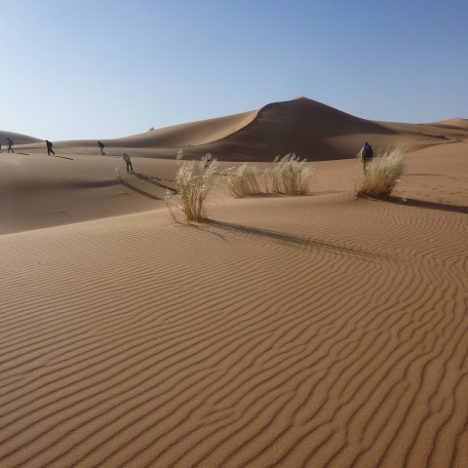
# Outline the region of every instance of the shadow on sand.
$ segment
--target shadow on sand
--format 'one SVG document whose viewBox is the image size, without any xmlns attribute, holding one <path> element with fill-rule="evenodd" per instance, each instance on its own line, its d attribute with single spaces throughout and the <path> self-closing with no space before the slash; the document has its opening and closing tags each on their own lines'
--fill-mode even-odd
<svg viewBox="0 0 468 468">
<path fill-rule="evenodd" d="M 131 190 L 135 191 L 141 195 L 154 200 L 162 200 L 162 198 L 156 196 L 137 187 L 122 179 L 121 178 L 120 183 Z"/>
<path fill-rule="evenodd" d="M 177 194 L 177 190 L 172 187 L 171 187 L 160 182 L 162 179 L 158 177 L 153 177 L 145 175 L 141 173 L 137 173 L 133 172 L 132 174 L 141 180 L 143 180 L 147 182 L 170 191 Z"/>
<path fill-rule="evenodd" d="M 262 237 L 296 246 L 303 246 L 320 248 L 342 254 L 343 253 L 350 254 L 366 258 L 374 261 L 376 257 L 394 261 L 399 260 L 394 256 L 384 255 L 374 251 L 371 252 L 360 249 L 340 245 L 306 237 L 253 227 L 234 223 L 230 223 L 211 219 L 207 219 L 207 224 L 228 232 L 241 233 Z"/>
<path fill-rule="evenodd" d="M 62 158 L 60 159 L 74 160 L 74 158 L 64 156 L 56 155 L 53 157 Z"/>
<path fill-rule="evenodd" d="M 468 206 L 461 205 L 447 204 L 416 199 L 407 198 L 396 196 L 391 195 L 379 198 L 367 196 L 360 193 L 357 198 L 364 198 L 376 201 L 385 201 L 399 204 L 408 206 L 412 206 L 424 208 L 436 209 L 446 211 L 465 213 L 468 213 Z"/>
</svg>

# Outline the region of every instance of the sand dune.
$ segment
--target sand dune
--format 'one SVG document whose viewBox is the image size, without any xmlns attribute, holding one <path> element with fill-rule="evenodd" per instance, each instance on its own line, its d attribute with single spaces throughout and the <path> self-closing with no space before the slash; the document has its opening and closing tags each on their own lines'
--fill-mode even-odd
<svg viewBox="0 0 468 468">
<path fill-rule="evenodd" d="M 136 156 L 174 159 L 177 149 L 183 149 L 187 157 L 199 157 L 207 152 L 212 152 L 219 160 L 234 161 L 272 161 L 276 155 L 293 152 L 312 161 L 353 158 L 359 150 L 364 140 L 369 140 L 374 147 L 401 146 L 410 151 L 453 140 L 468 138 L 468 126 L 458 119 L 456 124 L 410 124 L 372 121 L 359 118 L 307 98 L 299 98 L 294 100 L 269 104 L 255 111 L 164 128 L 129 137 L 104 141 L 107 155 L 117 155 L 127 151 Z M 63 154 L 99 154 L 97 141 L 77 140 L 54 143 Z M 27 152 L 45 152 L 43 145 L 28 145 Z"/>
<path fill-rule="evenodd" d="M 37 143 L 41 141 L 40 139 L 21 134 L 13 132 L 3 131 L 0 130 L 0 143 L 3 145 L 7 145 L 7 143 L 6 138 L 10 138 L 14 143 L 15 144 L 20 144 Z"/>
<path fill-rule="evenodd" d="M 462 121 L 416 125 L 365 121 L 304 98 L 289 102 L 272 104 L 251 113 L 159 130 L 106 145 L 106 156 L 99 156 L 95 142 L 58 142 L 56 158 L 46 156 L 44 143 L 23 144 L 17 154 L 0 154 L 0 467 L 122 466 L 383 467 L 465 467 L 468 456 L 468 239 L 468 146 Z M 223 173 L 239 159 L 256 160 L 259 170 L 267 166 L 274 146 L 279 151 L 316 151 L 314 194 L 306 197 L 258 197 L 233 201 L 223 190 Z M 175 160 L 154 157 L 174 151 L 181 142 L 196 142 L 185 151 L 213 150 L 224 159 L 216 173 L 221 182 L 209 199 L 209 224 L 174 225 L 163 202 L 165 192 L 174 185 Z M 355 198 L 354 187 L 363 170 L 351 154 L 364 136 L 376 146 L 398 142 L 412 151 L 406 155 L 405 172 L 395 190 L 393 203 Z M 136 174 L 126 174 L 119 154 L 130 147 Z"/>
<path fill-rule="evenodd" d="M 464 119 L 459 117 L 451 119 L 450 119 L 443 121 L 436 122 L 435 125 L 438 125 L 448 127 L 459 127 L 464 129 L 468 129 L 468 119 Z"/>
<path fill-rule="evenodd" d="M 61 156 L 57 151 L 58 156 L 54 158 L 41 154 L 0 154 L 0 234 L 28 230 L 128 213 L 153 209 L 164 204 L 165 188 L 157 184 L 159 179 L 142 181 L 135 177 L 129 181 L 120 158 L 83 156 L 85 155 Z M 136 164 L 136 169 L 149 175 L 154 174 L 161 178 L 174 173 L 174 163 L 169 161 L 158 161 L 155 170 L 151 167 L 153 160 L 146 160 Z M 120 167 L 123 181 L 119 184 L 115 176 L 115 167 Z"/>
<path fill-rule="evenodd" d="M 3 466 L 350 466 L 463 466 L 468 456 L 466 413 L 468 406 L 468 330 L 466 214 L 354 199 L 346 193 L 313 197 L 242 200 L 212 208 L 213 223 L 203 226 L 174 226 L 165 210 L 9 235 L 0 236 L 2 256 L 0 310 L 1 359 L 0 366 L 0 450 Z"/>
<path fill-rule="evenodd" d="M 174 187 L 175 161 L 160 159 L 134 157 L 133 162 L 136 174 L 131 176 L 126 173 L 120 157 L 106 157 L 75 154 L 64 156 L 62 150 L 57 150 L 57 157 L 49 157 L 42 153 L 18 154 L 2 154 L 0 158 L 0 234 L 29 230 L 155 209 L 164 206 L 166 190 Z M 468 162 L 466 158 L 468 142 L 433 145 L 407 155 L 405 173 L 397 187 L 395 194 L 400 197 L 441 204 L 468 206 Z M 335 161 L 321 161 L 313 163 L 317 174 L 314 181 L 315 193 L 346 192 L 353 193 L 357 177 L 361 172 L 361 164 L 355 160 L 339 160 Z M 225 197 L 222 181 L 215 193 L 216 200 Z M 223 173 L 236 163 L 227 162 L 220 164 L 219 173 Z M 115 168 L 120 170 L 121 182 L 116 181 Z M 268 164 L 258 163 L 258 168 L 261 172 Z"/>
</svg>

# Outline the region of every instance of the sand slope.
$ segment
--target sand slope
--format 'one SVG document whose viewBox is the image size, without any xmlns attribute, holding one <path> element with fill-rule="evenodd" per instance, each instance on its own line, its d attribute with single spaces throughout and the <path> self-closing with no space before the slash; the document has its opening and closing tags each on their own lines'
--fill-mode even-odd
<svg viewBox="0 0 468 468">
<path fill-rule="evenodd" d="M 0 234 L 71 223 L 88 219 L 94 219 L 121 214 L 153 209 L 164 205 L 165 183 L 155 178 L 142 181 L 133 175 L 130 181 L 124 169 L 125 164 L 119 158 L 86 156 L 82 155 L 62 156 L 57 151 L 58 157 L 49 157 L 43 154 L 0 154 Z M 175 163 L 168 161 L 145 160 L 134 164 L 136 170 L 162 178 L 169 174 L 173 177 Z M 115 175 L 116 166 L 121 169 L 122 183 L 118 182 Z"/>
<path fill-rule="evenodd" d="M 40 139 L 21 134 L 13 132 L 5 131 L 1 131 L 0 129 L 0 143 L 3 145 L 7 145 L 7 143 L 6 138 L 10 138 L 14 143 L 14 145 L 19 144 L 37 143 L 42 141 Z"/>
<path fill-rule="evenodd" d="M 221 160 L 234 161 L 272 161 L 276 155 L 294 152 L 312 161 L 353 158 L 361 147 L 364 140 L 369 140 L 374 147 L 401 146 L 410 151 L 453 140 L 468 138 L 468 127 L 457 120 L 458 124 L 410 124 L 372 121 L 359 118 L 307 98 L 299 98 L 294 100 L 269 104 L 255 111 L 164 128 L 129 137 L 103 141 L 107 155 L 120 155 L 125 151 L 137 156 L 159 158 L 174 158 L 178 149 L 183 149 L 188 157 L 199 157 L 208 151 Z M 64 154 L 100 154 L 96 140 L 59 141 L 54 145 Z M 45 152 L 44 144 L 25 147 L 26 152 Z"/>
<path fill-rule="evenodd" d="M 48 157 L 42 153 L 0 155 L 0 234 L 27 230 L 155 209 L 163 206 L 167 188 L 174 188 L 175 161 L 161 159 L 133 157 L 136 175 L 128 175 L 121 157 L 106 157 L 77 154 L 63 156 L 63 151 L 57 150 L 57 157 Z M 396 188 L 395 195 L 405 199 L 468 207 L 468 142 L 440 144 L 407 154 L 405 173 Z M 353 192 L 357 179 L 362 173 L 361 164 L 355 160 L 322 161 L 313 163 L 316 170 L 313 187 L 316 193 Z M 227 197 L 223 190 L 223 176 L 215 193 L 216 199 Z M 223 174 L 236 163 L 221 163 L 218 174 Z M 115 168 L 120 169 L 121 183 L 115 178 Z M 267 165 L 258 163 L 258 170 L 262 171 Z"/>
<path fill-rule="evenodd" d="M 93 142 L 56 145 L 57 157 L 46 157 L 44 144 L 25 144 L 20 154 L 0 154 L 0 467 L 126 466 L 381 467 L 465 467 L 468 456 L 468 214 L 468 143 L 460 126 L 441 123 L 413 126 L 365 121 L 301 98 L 220 122 L 156 132 L 154 137 L 173 145 L 190 130 L 203 147 L 225 148 L 230 158 L 265 158 L 271 147 L 290 141 L 331 154 L 352 147 L 365 133 L 372 142 L 400 141 L 417 150 L 407 155 L 405 173 L 395 190 L 395 203 L 354 198 L 353 188 L 363 169 L 355 159 L 317 161 L 313 197 L 264 197 L 230 200 L 218 186 L 209 204 L 210 224 L 174 225 L 163 203 L 165 192 L 173 184 L 176 162 L 152 157 L 162 148 L 131 146 L 136 175 L 126 174 L 118 153 L 126 147 L 106 147 L 107 156 L 98 156 Z M 233 162 L 220 164 L 219 177 Z M 120 168 L 121 180 L 116 180 L 115 167 Z M 208 145 L 205 140 L 220 137 Z"/>
<path fill-rule="evenodd" d="M 468 456 L 468 379 L 467 218 L 464 214 L 353 199 L 346 193 L 313 197 L 242 200 L 212 208 L 213 223 L 205 226 L 173 226 L 166 210 L 1 236 L 0 305 L 0 466 L 255 466 L 463 466 Z"/>
</svg>

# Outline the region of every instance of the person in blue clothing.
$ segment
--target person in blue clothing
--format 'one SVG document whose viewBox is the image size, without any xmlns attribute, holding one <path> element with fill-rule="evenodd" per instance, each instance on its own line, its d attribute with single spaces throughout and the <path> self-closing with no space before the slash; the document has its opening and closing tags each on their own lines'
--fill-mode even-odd
<svg viewBox="0 0 468 468">
<path fill-rule="evenodd" d="M 371 145 L 366 141 L 365 141 L 362 148 L 361 149 L 360 156 L 363 163 L 363 169 L 365 174 L 367 174 L 368 168 L 368 166 L 371 162 L 374 154 Z"/>
<path fill-rule="evenodd" d="M 52 148 L 53 146 L 52 142 L 50 142 L 50 141 L 46 139 L 45 141 L 46 143 L 48 155 L 50 156 L 51 152 L 55 157 L 55 153 Z"/>
</svg>

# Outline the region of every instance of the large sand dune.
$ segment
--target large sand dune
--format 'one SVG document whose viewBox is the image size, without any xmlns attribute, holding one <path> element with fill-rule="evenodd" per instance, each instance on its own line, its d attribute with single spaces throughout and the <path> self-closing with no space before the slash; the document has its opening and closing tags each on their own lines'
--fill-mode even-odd
<svg viewBox="0 0 468 468">
<path fill-rule="evenodd" d="M 272 161 L 276 155 L 293 152 L 312 161 L 353 158 L 360 148 L 364 140 L 369 140 L 374 147 L 403 146 L 409 151 L 457 139 L 468 138 L 468 128 L 462 119 L 455 119 L 456 123 L 416 124 L 381 122 L 362 119 L 306 98 L 299 98 L 294 100 L 269 104 L 255 111 L 164 128 L 129 137 L 103 141 L 108 155 L 118 155 L 125 151 L 142 157 L 174 158 L 178 149 L 183 149 L 188 157 L 199 157 L 207 152 L 212 152 L 219 160 L 236 161 Z M 56 147 L 64 154 L 99 154 L 97 141 L 76 140 L 55 143 Z M 31 152 L 44 151 L 43 145 L 28 145 L 25 151 Z"/>
<path fill-rule="evenodd" d="M 468 217 L 468 142 L 463 140 L 463 121 L 416 125 L 369 122 L 301 98 L 215 123 L 188 124 L 184 131 L 174 128 L 128 139 L 149 139 L 143 146 L 106 146 L 106 156 L 98 156 L 95 142 L 56 144 L 57 157 L 47 157 L 43 143 L 24 144 L 13 154 L 0 154 L 0 467 L 128 466 L 379 467 L 465 467 L 468 456 Z M 192 131 L 191 141 L 199 137 L 197 149 L 224 147 L 227 159 L 246 158 L 269 161 L 268 148 L 288 141 L 306 149 L 312 144 L 325 159 L 317 162 L 312 197 L 258 197 L 233 201 L 218 186 L 208 204 L 210 223 L 188 225 L 174 224 L 163 202 L 167 188 L 173 187 L 176 161 L 157 158 L 156 139 L 175 146 Z M 354 184 L 362 169 L 356 159 L 327 160 L 359 142 L 364 136 L 376 145 L 398 140 L 412 150 L 406 157 L 405 169 L 392 203 L 354 197 Z M 136 174 L 126 174 L 118 152 L 131 148 Z M 236 163 L 223 162 L 217 172 L 221 181 L 226 168 Z M 301 117 L 315 117 L 315 129 Z"/>
</svg>

